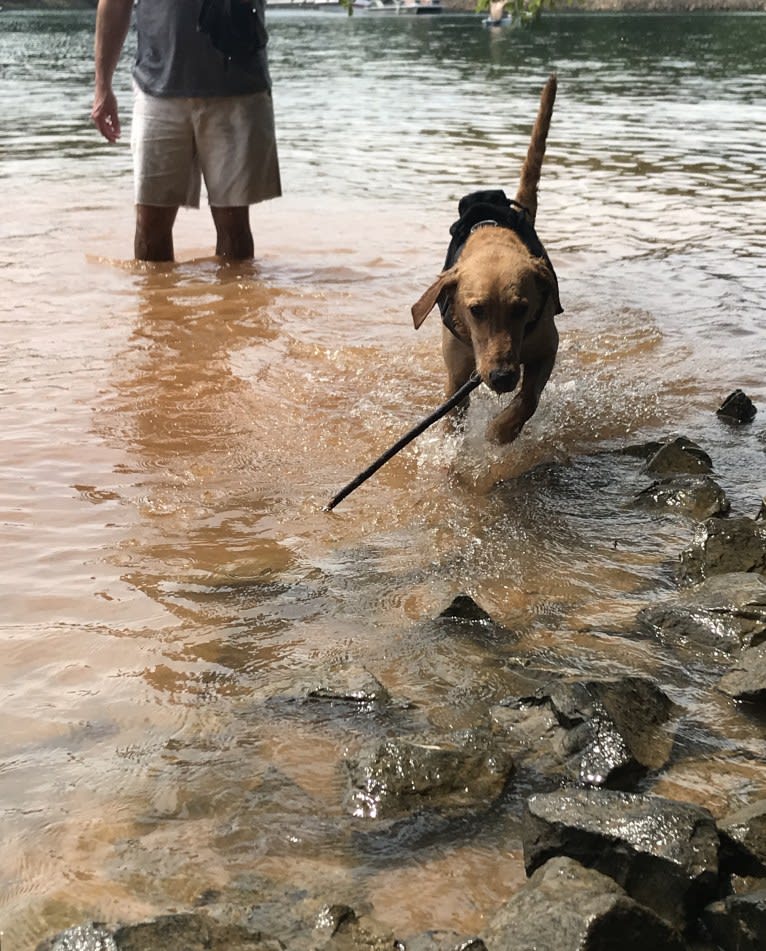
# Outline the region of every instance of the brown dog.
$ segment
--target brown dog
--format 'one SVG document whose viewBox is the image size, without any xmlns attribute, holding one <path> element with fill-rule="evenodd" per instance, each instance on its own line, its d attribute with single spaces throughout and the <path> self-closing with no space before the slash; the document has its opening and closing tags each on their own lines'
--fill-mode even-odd
<svg viewBox="0 0 766 951">
<path fill-rule="evenodd" d="M 533 228 L 537 209 L 537 191 L 556 91 L 556 76 L 551 76 L 545 85 L 515 201 L 509 201 L 502 191 L 475 192 L 463 198 L 459 205 L 460 218 L 450 229 L 452 239 L 443 271 L 411 309 L 416 330 L 438 302 L 444 324 L 442 349 L 447 371 L 447 397 L 454 395 L 476 369 L 484 383 L 498 394 L 511 393 L 522 382 L 511 402 L 492 420 L 486 435 L 502 445 L 515 439 L 537 408 L 539 399 L 554 366 L 558 344 L 558 335 L 553 317 L 562 311 L 555 272 Z"/>
</svg>

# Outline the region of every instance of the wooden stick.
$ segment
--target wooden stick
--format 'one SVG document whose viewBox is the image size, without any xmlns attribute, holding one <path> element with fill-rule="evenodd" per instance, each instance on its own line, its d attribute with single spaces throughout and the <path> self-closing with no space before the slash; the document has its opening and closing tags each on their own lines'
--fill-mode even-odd
<svg viewBox="0 0 766 951">
<path fill-rule="evenodd" d="M 400 438 L 397 442 L 350 482 L 332 498 L 323 510 L 331 511 L 352 492 L 361 485 L 403 448 L 433 424 L 462 402 L 472 390 L 479 386 L 481 382 L 480 376 L 474 372 L 469 379 L 458 391 L 436 410 Z"/>
</svg>

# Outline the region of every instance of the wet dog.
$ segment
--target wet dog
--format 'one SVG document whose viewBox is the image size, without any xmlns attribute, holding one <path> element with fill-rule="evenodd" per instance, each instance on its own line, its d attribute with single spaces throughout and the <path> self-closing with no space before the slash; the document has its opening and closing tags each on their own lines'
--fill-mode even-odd
<svg viewBox="0 0 766 951">
<path fill-rule="evenodd" d="M 555 272 L 534 228 L 537 208 L 537 192 L 556 92 L 556 77 L 551 75 L 543 90 L 515 200 L 509 200 L 501 190 L 479 191 L 466 196 L 459 202 L 459 218 L 449 230 L 452 238 L 442 272 L 411 309 L 416 330 L 438 303 L 443 323 L 442 350 L 447 371 L 447 397 L 455 394 L 476 370 L 484 383 L 499 395 L 517 390 L 509 404 L 491 422 L 486 435 L 492 440 L 503 445 L 513 441 L 537 409 L 539 399 L 553 369 L 558 346 L 558 334 L 553 318 L 562 311 Z"/>
</svg>

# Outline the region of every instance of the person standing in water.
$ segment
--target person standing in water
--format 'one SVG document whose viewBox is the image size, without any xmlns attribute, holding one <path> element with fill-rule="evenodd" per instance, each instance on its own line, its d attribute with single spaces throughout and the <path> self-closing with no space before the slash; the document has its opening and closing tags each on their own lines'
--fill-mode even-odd
<svg viewBox="0 0 766 951">
<path fill-rule="evenodd" d="M 133 72 L 134 99 L 131 137 L 136 215 L 134 254 L 143 261 L 170 261 L 174 259 L 173 228 L 179 206 L 198 208 L 203 177 L 217 236 L 216 255 L 239 261 L 253 257 L 254 249 L 248 206 L 281 195 L 281 188 L 264 23 L 265 0 L 231 0 L 230 6 L 244 18 L 249 37 L 245 49 L 226 47 L 220 36 L 232 27 L 226 20 L 221 31 L 204 19 L 228 8 L 221 0 L 135 0 L 137 49 Z M 118 140 L 122 130 L 112 82 L 131 22 L 134 0 L 98 0 L 95 34 L 95 89 L 91 116 L 100 133 L 111 143 Z"/>
</svg>

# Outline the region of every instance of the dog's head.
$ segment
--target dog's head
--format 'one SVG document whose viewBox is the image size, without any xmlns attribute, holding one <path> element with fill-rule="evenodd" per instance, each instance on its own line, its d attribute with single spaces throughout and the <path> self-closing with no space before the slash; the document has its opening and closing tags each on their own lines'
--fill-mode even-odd
<svg viewBox="0 0 766 951">
<path fill-rule="evenodd" d="M 477 369 L 483 381 L 497 393 L 508 393 L 515 389 L 520 379 L 522 366 L 538 348 L 551 326 L 556 307 L 555 278 L 544 260 L 530 255 L 514 235 L 504 229 L 486 228 L 472 234 L 454 266 L 443 272 L 412 307 L 413 324 L 418 329 L 440 298 L 449 304 L 449 330 L 461 341 L 472 348 Z"/>
</svg>

